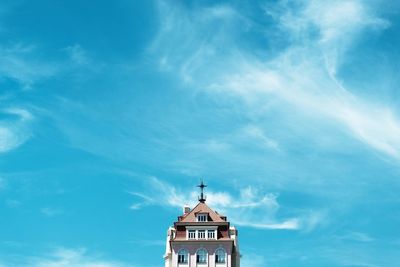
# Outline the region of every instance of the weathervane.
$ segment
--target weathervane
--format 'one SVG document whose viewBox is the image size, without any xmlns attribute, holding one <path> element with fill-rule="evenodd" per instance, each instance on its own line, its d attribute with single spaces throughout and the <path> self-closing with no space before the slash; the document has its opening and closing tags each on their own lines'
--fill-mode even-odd
<svg viewBox="0 0 400 267">
<path fill-rule="evenodd" d="M 197 199 L 202 203 L 204 203 L 206 200 L 206 196 L 204 194 L 204 188 L 208 186 L 204 184 L 202 178 L 201 181 L 200 185 L 196 186 L 200 188 L 201 192 L 200 197 Z"/>
</svg>

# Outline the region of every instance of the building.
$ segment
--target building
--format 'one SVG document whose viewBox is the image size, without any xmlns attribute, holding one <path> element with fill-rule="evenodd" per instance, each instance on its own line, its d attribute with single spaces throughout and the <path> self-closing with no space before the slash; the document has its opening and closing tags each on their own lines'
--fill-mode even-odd
<svg viewBox="0 0 400 267">
<path fill-rule="evenodd" d="M 192 209 L 187 206 L 183 206 L 183 213 L 174 224 L 167 232 L 166 251 L 164 256 L 165 262 L 165 267 L 240 267 L 240 256 L 238 242 L 238 232 L 229 222 L 226 217 L 211 209 L 206 203 L 206 199 L 204 192 L 205 185 L 202 181 L 199 186 L 201 191 L 198 204 Z"/>
</svg>

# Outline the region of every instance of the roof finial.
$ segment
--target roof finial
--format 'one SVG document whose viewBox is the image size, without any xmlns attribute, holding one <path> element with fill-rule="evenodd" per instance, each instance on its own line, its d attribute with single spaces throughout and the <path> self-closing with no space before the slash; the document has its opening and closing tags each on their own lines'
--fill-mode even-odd
<svg viewBox="0 0 400 267">
<path fill-rule="evenodd" d="M 203 179 L 201 179 L 201 181 L 200 185 L 196 186 L 200 188 L 201 192 L 201 194 L 199 198 L 197 199 L 202 203 L 204 203 L 206 200 L 206 198 L 204 194 L 204 188 L 208 186 L 203 183 Z"/>
</svg>

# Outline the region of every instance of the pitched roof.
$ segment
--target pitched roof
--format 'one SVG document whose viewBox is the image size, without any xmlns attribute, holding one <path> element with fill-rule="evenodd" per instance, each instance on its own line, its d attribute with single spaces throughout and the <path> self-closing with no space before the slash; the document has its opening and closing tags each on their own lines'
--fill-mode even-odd
<svg viewBox="0 0 400 267">
<path fill-rule="evenodd" d="M 220 215 L 209 207 L 205 203 L 201 202 L 199 202 L 190 212 L 182 216 L 180 222 L 197 222 L 196 219 L 196 214 L 201 213 L 208 213 L 211 222 L 225 222 L 226 220 L 222 219 L 226 217 Z"/>
</svg>

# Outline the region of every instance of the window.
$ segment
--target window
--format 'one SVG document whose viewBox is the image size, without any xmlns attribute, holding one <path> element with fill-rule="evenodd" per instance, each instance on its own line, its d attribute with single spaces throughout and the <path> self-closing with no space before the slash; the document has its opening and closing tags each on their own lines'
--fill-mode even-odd
<svg viewBox="0 0 400 267">
<path fill-rule="evenodd" d="M 208 215 L 206 214 L 199 214 L 197 217 L 197 221 L 200 222 L 205 222 L 209 221 L 206 219 L 208 219 Z"/>
<path fill-rule="evenodd" d="M 215 255 L 215 262 L 218 263 L 225 263 L 225 259 L 226 255 L 225 250 L 222 248 L 220 248 L 216 250 Z"/>
<path fill-rule="evenodd" d="M 215 239 L 215 231 L 213 230 L 208 230 L 208 239 Z"/>
<path fill-rule="evenodd" d="M 197 251 L 197 255 L 196 260 L 197 263 L 207 263 L 207 251 L 205 249 L 201 249 Z"/>
<path fill-rule="evenodd" d="M 198 239 L 205 239 L 206 238 L 205 234 L 205 230 L 198 230 Z"/>
<path fill-rule="evenodd" d="M 188 254 L 189 254 L 187 250 L 185 249 L 181 249 L 178 253 L 178 263 L 188 263 Z"/>
<path fill-rule="evenodd" d="M 195 239 L 196 238 L 195 234 L 196 236 L 196 231 L 194 230 L 189 230 L 188 233 L 188 238 L 191 239 Z"/>
</svg>

